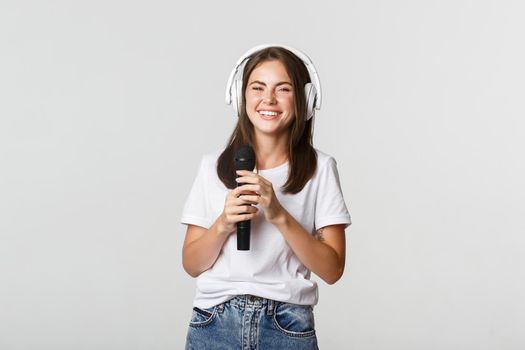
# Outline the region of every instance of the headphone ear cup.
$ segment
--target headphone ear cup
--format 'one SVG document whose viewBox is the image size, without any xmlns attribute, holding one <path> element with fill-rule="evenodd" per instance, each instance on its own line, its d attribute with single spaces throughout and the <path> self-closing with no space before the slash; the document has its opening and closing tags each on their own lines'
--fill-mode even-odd
<svg viewBox="0 0 525 350">
<path fill-rule="evenodd" d="M 306 120 L 308 120 L 312 117 L 313 117 L 315 112 L 314 110 L 314 106 L 316 98 L 317 92 L 315 86 L 311 83 L 306 83 L 305 86 L 305 94 L 307 109 L 307 113 Z"/>
<path fill-rule="evenodd" d="M 233 83 L 232 90 L 232 105 L 237 116 L 241 116 L 240 115 L 242 100 L 242 81 L 238 79 L 235 79 Z"/>
</svg>

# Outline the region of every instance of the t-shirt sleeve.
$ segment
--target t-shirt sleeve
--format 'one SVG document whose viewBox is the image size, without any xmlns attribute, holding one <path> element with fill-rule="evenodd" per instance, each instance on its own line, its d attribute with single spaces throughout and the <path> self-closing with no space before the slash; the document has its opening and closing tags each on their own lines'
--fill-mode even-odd
<svg viewBox="0 0 525 350">
<path fill-rule="evenodd" d="M 346 229 L 351 223 L 351 218 L 344 200 L 337 168 L 336 162 L 334 158 L 330 157 L 327 162 L 319 171 L 319 177 L 317 197 L 316 203 L 314 225 L 316 230 L 329 225 L 344 224 Z"/>
<path fill-rule="evenodd" d="M 207 229 L 212 225 L 207 204 L 208 182 L 209 171 L 214 170 L 209 168 L 209 166 L 206 161 L 206 157 L 203 157 L 200 164 L 197 175 L 193 183 L 192 187 L 184 205 L 181 220 L 181 224 L 191 224 L 203 227 Z"/>
</svg>

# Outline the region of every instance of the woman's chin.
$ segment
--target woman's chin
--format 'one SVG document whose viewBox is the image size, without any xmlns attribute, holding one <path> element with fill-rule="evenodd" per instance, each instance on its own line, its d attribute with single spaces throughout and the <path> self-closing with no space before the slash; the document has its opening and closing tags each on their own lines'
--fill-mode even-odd
<svg viewBox="0 0 525 350">
<path fill-rule="evenodd" d="M 287 130 L 282 130 L 282 128 L 276 127 L 259 127 L 255 126 L 254 130 L 258 133 L 266 135 L 279 135 L 286 131 Z"/>
</svg>

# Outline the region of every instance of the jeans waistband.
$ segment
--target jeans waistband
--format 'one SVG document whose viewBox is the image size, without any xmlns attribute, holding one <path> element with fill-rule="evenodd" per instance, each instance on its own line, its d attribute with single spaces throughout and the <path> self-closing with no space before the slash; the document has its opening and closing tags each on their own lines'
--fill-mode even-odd
<svg viewBox="0 0 525 350">
<path fill-rule="evenodd" d="M 266 307 L 269 314 L 273 313 L 273 310 L 277 302 L 273 300 L 260 297 L 247 294 L 249 295 L 238 295 L 226 302 L 231 305 L 236 306 L 243 309 L 248 307 L 253 308 L 259 308 Z"/>
</svg>

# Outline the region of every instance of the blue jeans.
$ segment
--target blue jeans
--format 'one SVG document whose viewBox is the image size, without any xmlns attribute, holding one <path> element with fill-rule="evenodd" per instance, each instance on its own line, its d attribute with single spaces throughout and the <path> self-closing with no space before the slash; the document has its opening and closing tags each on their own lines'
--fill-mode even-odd
<svg viewBox="0 0 525 350">
<path fill-rule="evenodd" d="M 280 302 L 249 295 L 241 295 L 223 303 L 207 309 L 193 308 L 192 315 L 186 340 L 186 349 L 206 350 L 217 349 L 236 350 L 299 349 L 303 350 L 318 349 L 317 340 L 314 325 L 313 307 L 309 305 L 299 305 Z"/>
</svg>

